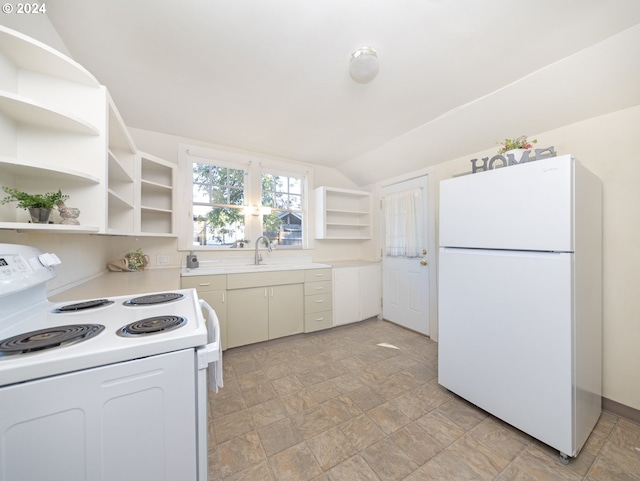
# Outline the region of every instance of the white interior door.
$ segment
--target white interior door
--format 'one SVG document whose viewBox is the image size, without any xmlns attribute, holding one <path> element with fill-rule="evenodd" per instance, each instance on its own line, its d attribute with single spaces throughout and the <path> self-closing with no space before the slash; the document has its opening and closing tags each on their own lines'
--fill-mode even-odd
<svg viewBox="0 0 640 481">
<path fill-rule="evenodd" d="M 383 318 L 429 336 L 429 268 L 427 260 L 428 228 L 428 180 L 427 175 L 382 188 L 383 213 L 382 217 L 383 231 L 383 255 L 382 260 Z M 409 208 L 399 207 L 396 201 L 399 194 L 417 193 L 413 200 L 419 200 L 419 204 Z M 409 226 L 413 217 L 420 217 L 415 220 L 415 230 Z M 396 238 L 389 240 L 391 229 L 400 231 L 390 236 Z M 399 220 L 408 215 L 410 219 Z M 403 235 L 408 238 L 399 241 Z M 408 248 L 402 248 L 403 241 Z M 403 224 L 407 228 L 402 232 Z"/>
</svg>

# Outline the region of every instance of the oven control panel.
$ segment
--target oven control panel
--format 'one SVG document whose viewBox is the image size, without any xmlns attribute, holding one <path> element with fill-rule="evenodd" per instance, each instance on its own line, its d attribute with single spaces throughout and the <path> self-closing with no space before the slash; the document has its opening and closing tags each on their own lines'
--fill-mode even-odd
<svg viewBox="0 0 640 481">
<path fill-rule="evenodd" d="M 27 275 L 33 272 L 25 260 L 21 255 L 2 255 L 0 258 L 0 277 L 4 279 L 10 277 Z"/>
<path fill-rule="evenodd" d="M 21 245 L 5 244 L 0 244 L 0 297 L 27 289 L 42 284 L 56 276 L 53 266 L 60 263 L 59 258 L 54 254 L 44 253 L 34 247 Z"/>
</svg>

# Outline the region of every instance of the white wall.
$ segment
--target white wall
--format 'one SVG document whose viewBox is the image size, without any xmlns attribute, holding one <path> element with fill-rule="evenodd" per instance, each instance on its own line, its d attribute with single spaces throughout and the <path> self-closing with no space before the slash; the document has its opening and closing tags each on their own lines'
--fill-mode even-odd
<svg viewBox="0 0 640 481">
<path fill-rule="evenodd" d="M 546 132 L 528 135 L 538 139 L 538 146 L 555 146 L 558 154 L 571 154 L 590 170 L 600 177 L 603 184 L 603 396 L 640 411 L 640 227 L 638 212 L 640 204 L 640 143 L 637 138 L 640 127 L 640 106 L 586 120 Z M 438 164 L 431 170 L 436 186 L 440 180 L 471 170 L 470 159 L 494 156 L 497 149 L 493 148 Z M 371 251 L 362 255 L 375 255 L 376 246 L 370 246 Z M 437 204 L 437 188 L 433 194 Z"/>
</svg>

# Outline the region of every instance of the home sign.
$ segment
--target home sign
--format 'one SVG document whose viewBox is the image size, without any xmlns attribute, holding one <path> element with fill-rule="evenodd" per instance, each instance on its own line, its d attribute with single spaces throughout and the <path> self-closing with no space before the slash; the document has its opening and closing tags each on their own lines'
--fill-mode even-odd
<svg viewBox="0 0 640 481">
<path fill-rule="evenodd" d="M 524 151 L 520 160 L 516 160 L 513 153 L 507 153 L 506 157 L 502 154 L 498 154 L 489 159 L 489 157 L 482 158 L 482 165 L 477 164 L 478 159 L 471 159 L 470 161 L 472 165 L 472 173 L 480 172 L 490 170 L 497 168 L 506 167 L 556 156 L 555 148 L 552 146 L 547 148 L 535 149 L 535 157 L 530 159 L 531 150 Z M 497 161 L 501 164 L 496 165 Z"/>
</svg>

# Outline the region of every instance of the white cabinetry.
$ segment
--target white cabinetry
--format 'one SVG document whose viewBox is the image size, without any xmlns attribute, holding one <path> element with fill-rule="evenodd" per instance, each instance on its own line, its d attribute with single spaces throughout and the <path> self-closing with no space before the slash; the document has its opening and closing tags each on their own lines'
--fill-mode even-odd
<svg viewBox="0 0 640 481">
<path fill-rule="evenodd" d="M 371 194 L 367 192 L 322 186 L 315 189 L 316 199 L 316 239 L 370 239 L 372 230 L 371 221 Z"/>
<path fill-rule="evenodd" d="M 41 229 L 61 231 L 75 231 L 96 232 L 105 230 L 106 197 L 100 184 L 104 178 L 106 134 L 106 91 L 88 71 L 74 61 L 45 45 L 0 25 L 0 175 L 2 185 L 31 193 L 41 193 L 60 189 L 64 193 L 70 195 L 68 206 L 81 208 L 81 227 L 56 224 L 29 224 L 27 212 L 10 204 L 0 207 L 0 228 Z"/>
<path fill-rule="evenodd" d="M 360 283 L 360 319 L 366 319 L 377 316 L 381 313 L 381 269 L 379 264 L 367 264 L 359 267 Z"/>
<path fill-rule="evenodd" d="M 340 325 L 359 321 L 379 315 L 381 308 L 381 280 L 379 263 L 344 267 L 333 266 L 333 285 L 334 325 Z"/>
<path fill-rule="evenodd" d="M 147 153 L 140 152 L 140 233 L 146 235 L 174 235 L 174 230 L 175 183 L 176 179 L 176 165 Z"/>
</svg>

